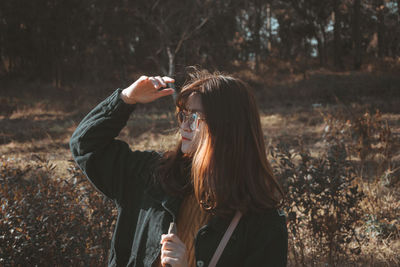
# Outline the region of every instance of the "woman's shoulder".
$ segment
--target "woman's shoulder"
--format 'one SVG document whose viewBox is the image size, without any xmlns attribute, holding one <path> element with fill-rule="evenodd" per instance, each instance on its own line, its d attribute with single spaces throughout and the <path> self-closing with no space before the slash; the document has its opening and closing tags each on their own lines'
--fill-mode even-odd
<svg viewBox="0 0 400 267">
<path fill-rule="evenodd" d="M 286 217 L 285 212 L 284 213 L 283 209 L 275 208 L 269 208 L 271 209 L 266 209 L 259 211 L 251 211 L 245 214 L 245 218 L 246 217 L 250 219 L 259 221 L 268 220 L 281 220 L 281 219 Z"/>
<path fill-rule="evenodd" d="M 245 235 L 248 243 L 248 247 L 252 247 L 252 244 L 259 244 L 266 243 L 271 244 L 277 242 L 286 242 L 288 233 L 287 234 L 286 217 L 283 211 L 279 209 L 270 209 L 265 211 L 254 213 L 256 212 L 249 213 L 243 216 L 243 222 Z"/>
<path fill-rule="evenodd" d="M 286 231 L 286 216 L 283 210 L 275 208 L 270 209 L 261 211 L 262 212 L 249 212 L 243 216 L 244 222 L 249 230 L 249 231 L 253 231 L 259 233 L 264 232 L 281 230 L 282 231 Z"/>
</svg>

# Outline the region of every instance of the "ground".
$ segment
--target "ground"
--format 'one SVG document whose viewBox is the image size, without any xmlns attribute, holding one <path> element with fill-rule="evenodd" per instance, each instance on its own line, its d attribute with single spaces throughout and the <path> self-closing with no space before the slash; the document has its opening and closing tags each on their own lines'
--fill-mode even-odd
<svg viewBox="0 0 400 267">
<path fill-rule="evenodd" d="M 283 141 L 295 146 L 300 138 L 314 154 L 318 154 L 322 145 L 320 141 L 325 125 L 322 114 L 333 113 L 340 109 L 350 109 L 359 112 L 381 110 L 383 119 L 388 121 L 393 136 L 398 139 L 400 134 L 400 78 L 393 76 L 375 75 L 367 73 L 344 73 L 316 72 L 307 79 L 291 78 L 286 77 L 276 82 L 258 77 L 250 77 L 249 83 L 254 87 L 260 109 L 262 126 L 267 144 Z M 55 163 L 60 174 L 65 170 L 68 160 L 72 160 L 68 145 L 69 138 L 80 121 L 96 104 L 113 92 L 118 86 L 112 85 L 100 87 L 86 86 L 82 88 L 57 88 L 36 84 L 25 85 L 8 83 L 0 86 L 4 89 L 0 95 L 1 108 L 0 112 L 0 155 L 8 157 L 12 157 L 28 163 L 34 156 L 45 157 Z M 174 119 L 172 99 L 165 99 L 153 104 L 138 107 L 119 136 L 131 145 L 132 149 L 147 149 L 164 150 L 172 147 L 175 142 L 176 123 Z M 249 79 L 248 74 L 244 72 L 236 75 Z M 393 156 L 395 161 L 400 160 L 400 152 Z"/>
<path fill-rule="evenodd" d="M 390 168 L 379 169 L 376 163 L 365 178 L 370 181 L 363 181 L 362 186 L 367 192 L 368 198 L 360 208 L 367 214 L 377 214 L 384 218 L 398 218 L 394 220 L 376 222 L 372 220 L 371 226 L 399 224 L 400 198 L 397 188 L 368 183 L 379 181 L 389 171 L 393 171 L 394 179 L 399 181 L 400 152 L 400 79 L 398 75 L 382 73 L 354 72 L 337 73 L 321 70 L 302 75 L 284 75 L 271 78 L 261 75 L 255 75 L 246 71 L 239 71 L 235 74 L 245 80 L 253 87 L 260 110 L 261 122 L 267 147 L 283 141 L 296 151 L 300 143 L 316 157 L 324 152 L 325 144 L 322 137 L 327 128 L 326 120 L 330 115 L 337 116 L 338 120 L 359 118 L 368 113 L 372 115 L 379 109 L 382 119 L 390 128 L 392 150 Z M 112 93 L 121 84 L 111 83 L 107 85 L 86 85 L 56 88 L 46 84 L 15 82 L 0 83 L 0 155 L 5 159 L 12 159 L 13 164 L 23 166 L 36 166 L 38 161 L 47 161 L 54 165 L 55 176 L 62 178 L 70 175 L 68 168 L 74 163 L 69 148 L 69 139 L 81 120 L 93 107 Z M 178 138 L 172 98 L 169 97 L 146 105 L 139 105 L 118 137 L 128 143 L 132 149 L 165 151 L 173 148 Z M 380 264 L 386 262 L 391 264 L 399 260 L 396 250 L 400 247 L 400 241 L 389 237 L 383 240 L 371 238 L 369 244 L 363 244 L 363 254 L 374 255 L 366 264 L 373 262 Z M 289 255 L 290 260 L 293 264 L 293 255 Z M 352 158 L 357 162 L 360 158 Z M 400 230 L 398 226 L 397 235 Z"/>
</svg>

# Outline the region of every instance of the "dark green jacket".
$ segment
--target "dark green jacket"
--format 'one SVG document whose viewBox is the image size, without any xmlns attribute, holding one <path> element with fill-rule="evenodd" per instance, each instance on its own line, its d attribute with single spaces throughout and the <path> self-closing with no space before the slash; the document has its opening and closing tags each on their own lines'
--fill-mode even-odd
<svg viewBox="0 0 400 267">
<path fill-rule="evenodd" d="M 109 258 L 109 266 L 151 266 L 158 256 L 161 248 L 160 241 L 162 234 L 167 233 L 170 221 L 175 220 L 182 199 L 168 196 L 156 184 L 151 183 L 157 163 L 161 157 L 159 153 L 152 151 L 132 151 L 127 143 L 115 139 L 126 123 L 135 106 L 124 103 L 120 97 L 121 89 L 119 89 L 94 108 L 81 122 L 70 139 L 70 146 L 74 159 L 94 186 L 115 203 L 118 210 L 118 217 L 112 240 Z M 248 214 L 243 216 L 225 249 L 219 261 L 217 266 L 286 266 L 287 252 L 287 230 L 284 216 L 280 216 L 276 210 L 272 210 L 259 214 Z M 195 254 L 197 266 L 207 266 L 214 252 L 231 220 L 215 216 L 204 226 L 199 230 L 195 240 Z"/>
</svg>

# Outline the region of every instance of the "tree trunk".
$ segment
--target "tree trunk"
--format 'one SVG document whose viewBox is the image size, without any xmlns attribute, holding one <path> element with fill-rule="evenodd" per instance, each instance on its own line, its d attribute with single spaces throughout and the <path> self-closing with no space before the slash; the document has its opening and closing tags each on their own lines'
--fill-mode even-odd
<svg viewBox="0 0 400 267">
<path fill-rule="evenodd" d="M 400 17 L 400 0 L 397 0 L 397 6 L 398 14 Z"/>
<path fill-rule="evenodd" d="M 255 1 L 255 22 L 253 31 L 254 37 L 254 43 L 255 63 L 255 69 L 257 73 L 259 73 L 260 67 L 260 60 L 261 44 L 260 37 L 261 23 L 262 17 L 261 19 L 262 13 L 262 5 L 261 1 Z"/>
<path fill-rule="evenodd" d="M 322 56 L 323 62 L 322 66 L 325 66 L 327 63 L 328 62 L 327 57 L 327 38 L 325 29 L 325 25 L 322 23 L 320 23 L 320 28 L 322 35 Z"/>
<path fill-rule="evenodd" d="M 354 61 L 354 68 L 358 71 L 361 67 L 361 40 L 360 19 L 360 0 L 354 0 L 353 13 L 353 41 Z"/>
<path fill-rule="evenodd" d="M 377 13 L 378 23 L 377 27 L 378 39 L 378 54 L 379 58 L 383 58 L 385 55 L 385 31 L 384 12 L 384 2 L 381 0 L 377 0 L 375 8 Z"/>
<path fill-rule="evenodd" d="M 167 46 L 168 62 L 168 75 L 169 77 L 173 77 L 175 73 L 175 55 L 171 50 L 170 46 Z"/>
<path fill-rule="evenodd" d="M 394 39 L 394 45 L 393 43 L 394 47 L 393 58 L 395 58 L 399 56 L 400 56 L 399 52 L 400 46 L 399 47 L 400 39 L 399 34 L 396 34 L 396 35 Z M 400 19 L 400 0 L 397 0 L 397 4 L 398 16 Z M 400 30 L 396 31 L 399 32 L 399 31 Z"/>
<path fill-rule="evenodd" d="M 0 74 L 3 73 L 7 73 L 7 71 L 5 59 L 0 52 Z"/>
<path fill-rule="evenodd" d="M 267 26 L 268 38 L 267 45 L 268 53 L 271 54 L 272 46 L 272 18 L 271 5 L 269 2 L 267 5 Z"/>
<path fill-rule="evenodd" d="M 334 0 L 334 51 L 334 65 L 337 71 L 343 69 L 343 65 L 341 53 L 341 29 L 340 25 L 341 19 L 339 8 L 339 7 L 341 0 Z"/>
<path fill-rule="evenodd" d="M 11 55 L 10 54 L 9 58 L 8 73 L 12 73 L 13 69 L 13 64 L 14 66 L 13 62 L 14 64 L 13 60 L 13 56 Z"/>
<path fill-rule="evenodd" d="M 323 47 L 321 38 L 320 38 L 317 33 L 316 39 L 317 41 L 318 54 L 320 63 L 320 66 L 323 66 L 324 64 Z"/>
<path fill-rule="evenodd" d="M 303 62 L 302 68 L 303 74 L 303 79 L 307 79 L 308 62 L 308 58 L 309 56 L 308 51 L 307 42 L 305 38 L 302 38 L 302 42 L 303 54 L 302 62 Z"/>
</svg>

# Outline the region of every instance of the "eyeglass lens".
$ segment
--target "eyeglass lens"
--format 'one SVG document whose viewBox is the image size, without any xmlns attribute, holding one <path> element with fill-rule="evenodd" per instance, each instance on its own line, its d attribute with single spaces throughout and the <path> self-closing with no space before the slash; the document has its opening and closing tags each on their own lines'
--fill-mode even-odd
<svg viewBox="0 0 400 267">
<path fill-rule="evenodd" d="M 186 114 L 182 111 L 181 110 L 178 114 L 178 120 L 180 124 L 187 122 L 188 123 L 191 130 L 195 130 L 196 129 L 197 119 L 198 117 L 196 113 L 188 113 Z"/>
</svg>

